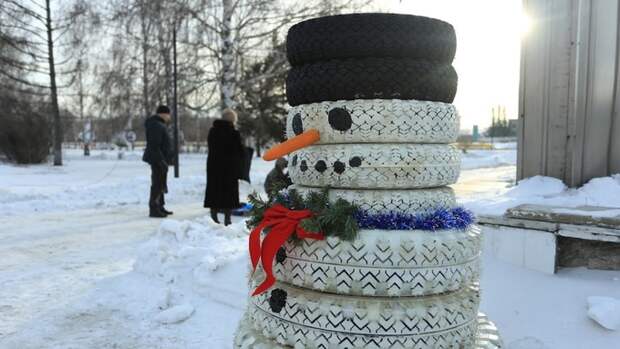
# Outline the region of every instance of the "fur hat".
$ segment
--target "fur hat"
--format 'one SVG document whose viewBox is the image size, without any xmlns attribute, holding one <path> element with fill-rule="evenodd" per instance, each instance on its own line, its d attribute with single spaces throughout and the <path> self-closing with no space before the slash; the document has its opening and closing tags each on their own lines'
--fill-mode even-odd
<svg viewBox="0 0 620 349">
<path fill-rule="evenodd" d="M 156 110 L 156 114 L 170 114 L 170 109 L 165 105 L 159 105 Z"/>
</svg>

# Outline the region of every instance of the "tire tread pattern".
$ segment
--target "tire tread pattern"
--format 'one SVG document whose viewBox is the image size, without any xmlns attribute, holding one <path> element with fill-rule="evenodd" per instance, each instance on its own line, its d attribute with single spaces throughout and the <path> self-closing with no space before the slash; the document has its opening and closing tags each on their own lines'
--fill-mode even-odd
<svg viewBox="0 0 620 349">
<path fill-rule="evenodd" d="M 310 64 L 299 67 L 294 67 L 288 72 L 286 90 L 288 103 L 293 106 L 304 104 L 326 101 L 365 99 L 414 99 L 419 100 L 452 103 L 456 94 L 458 79 L 456 72 L 451 64 L 439 64 L 421 60 L 390 58 L 364 58 L 360 59 L 335 60 Z"/>
<path fill-rule="evenodd" d="M 308 344 L 307 330 L 300 328 L 295 329 L 285 324 L 277 324 L 276 321 L 265 329 L 261 328 L 256 329 L 256 325 L 251 323 L 248 310 L 244 316 L 235 335 L 233 348 L 238 349 L 288 349 L 294 347 L 303 347 Z M 496 326 L 483 315 L 479 312 L 477 324 L 478 330 L 475 345 L 470 349 L 501 349 L 503 345 Z M 339 344 L 337 336 L 326 333 L 319 335 L 319 340 L 315 342 L 317 349 L 331 349 L 335 347 L 348 349 L 353 347 L 350 341 L 345 341 L 343 337 Z M 392 339 L 389 347 L 401 349 L 408 348 L 413 348 L 417 349 L 426 347 L 421 347 L 422 343 L 418 346 L 413 345 L 409 342 L 400 341 Z M 268 338 L 266 333 L 276 330 L 283 335 L 275 340 Z M 463 348 L 458 346 L 456 348 Z M 447 348 L 454 349 L 454 347 Z"/>
<path fill-rule="evenodd" d="M 452 25 L 443 21 L 431 18 L 411 15 L 367 13 L 368 14 L 352 14 L 322 17 L 300 22 L 289 29 L 287 37 L 287 55 L 290 63 L 294 66 L 321 61 L 336 59 L 376 57 L 385 57 L 425 59 L 431 61 L 451 63 L 456 51 L 456 34 Z"/>
</svg>

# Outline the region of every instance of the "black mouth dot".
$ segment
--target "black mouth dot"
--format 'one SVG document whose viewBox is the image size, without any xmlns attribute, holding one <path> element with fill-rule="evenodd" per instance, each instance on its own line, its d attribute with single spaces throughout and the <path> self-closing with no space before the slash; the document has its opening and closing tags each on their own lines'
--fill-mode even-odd
<svg viewBox="0 0 620 349">
<path fill-rule="evenodd" d="M 327 166 L 325 162 L 326 161 L 320 160 L 315 164 L 315 168 L 318 172 L 323 173 L 327 168 Z"/>
<path fill-rule="evenodd" d="M 298 158 L 298 156 L 296 155 L 294 155 L 292 161 L 292 166 L 297 166 Z"/>
<path fill-rule="evenodd" d="M 345 170 L 345 164 L 339 161 L 336 161 L 334 164 L 334 172 L 336 172 L 338 174 L 342 174 Z"/>
<path fill-rule="evenodd" d="M 359 156 L 355 156 L 350 159 L 349 164 L 352 167 L 357 167 L 361 166 L 362 160 Z"/>
<path fill-rule="evenodd" d="M 328 113 L 328 121 L 332 128 L 338 131 L 346 131 L 350 129 L 352 125 L 352 120 L 351 116 L 347 110 L 343 108 L 332 108 Z"/>
<path fill-rule="evenodd" d="M 300 166 L 300 170 L 303 172 L 307 171 L 308 167 L 306 161 L 307 160 L 302 160 Z"/>
</svg>

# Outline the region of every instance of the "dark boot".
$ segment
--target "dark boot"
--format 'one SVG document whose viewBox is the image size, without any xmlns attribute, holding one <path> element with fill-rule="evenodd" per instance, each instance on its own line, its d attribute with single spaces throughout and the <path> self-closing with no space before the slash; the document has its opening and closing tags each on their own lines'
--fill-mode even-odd
<svg viewBox="0 0 620 349">
<path fill-rule="evenodd" d="M 218 211 L 215 209 L 211 209 L 210 211 L 211 217 L 214 222 L 219 224 L 220 223 L 217 216 Z"/>
<path fill-rule="evenodd" d="M 224 225 L 227 226 L 231 224 L 231 210 L 226 210 L 224 211 L 225 219 Z"/>
<path fill-rule="evenodd" d="M 166 213 L 162 212 L 160 209 L 156 208 L 150 208 L 150 210 L 149 217 L 156 218 L 163 218 L 167 217 Z"/>
<path fill-rule="evenodd" d="M 149 217 L 160 218 L 166 217 L 166 214 L 162 210 L 164 203 L 164 185 L 162 171 L 164 170 L 160 167 L 151 165 L 151 184 L 149 202 Z"/>
<path fill-rule="evenodd" d="M 163 192 L 160 196 L 160 211 L 166 214 L 167 215 L 173 215 L 173 212 L 165 209 L 165 196 Z M 167 192 L 167 188 L 166 189 L 165 187 L 164 192 Z"/>
</svg>

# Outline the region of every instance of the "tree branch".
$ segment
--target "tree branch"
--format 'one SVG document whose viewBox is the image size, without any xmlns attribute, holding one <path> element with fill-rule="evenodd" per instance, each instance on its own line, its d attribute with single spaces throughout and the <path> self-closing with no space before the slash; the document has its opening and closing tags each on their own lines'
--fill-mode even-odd
<svg viewBox="0 0 620 349">
<path fill-rule="evenodd" d="M 1 74 L 13 81 L 23 84 L 30 87 L 39 88 L 44 88 L 48 89 L 51 87 L 44 85 L 37 84 L 26 80 L 13 75 L 3 70 L 0 70 L 0 74 Z"/>
<path fill-rule="evenodd" d="M 13 0 L 3 0 L 6 4 L 10 4 L 15 6 L 20 9 L 23 13 L 32 17 L 35 19 L 39 20 L 41 23 L 46 24 L 46 20 L 45 16 L 43 16 L 28 8 L 20 4 Z"/>
</svg>

